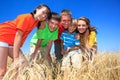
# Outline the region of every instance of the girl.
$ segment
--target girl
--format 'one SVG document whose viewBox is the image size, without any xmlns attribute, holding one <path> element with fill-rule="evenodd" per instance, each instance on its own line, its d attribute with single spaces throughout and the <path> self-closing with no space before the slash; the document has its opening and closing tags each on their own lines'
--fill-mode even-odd
<svg viewBox="0 0 120 80">
<path fill-rule="evenodd" d="M 32 29 L 36 27 L 34 26 L 37 26 L 38 22 L 41 21 L 45 20 L 49 15 L 50 14 L 50 10 L 48 6 L 44 5 L 39 5 L 32 13 L 19 15 L 15 20 L 2 23 L 1 25 L 0 23 L 0 77 L 4 76 L 5 73 L 7 68 L 7 57 L 9 56 L 14 59 L 13 60 L 14 62 L 18 61 L 20 55 L 21 56 L 25 59 L 25 58 L 20 48 L 21 48 L 28 35 L 32 30 Z"/>
<path fill-rule="evenodd" d="M 94 26 L 93 28 L 90 24 L 90 20 L 88 18 L 84 17 L 80 17 L 77 22 L 78 26 L 77 29 L 79 33 L 80 37 L 81 47 L 83 49 L 81 49 L 83 53 L 87 54 L 87 56 L 89 59 L 90 60 L 94 59 L 92 57 L 94 56 L 91 56 L 97 53 L 97 45 L 96 34 L 97 32 Z"/>
</svg>

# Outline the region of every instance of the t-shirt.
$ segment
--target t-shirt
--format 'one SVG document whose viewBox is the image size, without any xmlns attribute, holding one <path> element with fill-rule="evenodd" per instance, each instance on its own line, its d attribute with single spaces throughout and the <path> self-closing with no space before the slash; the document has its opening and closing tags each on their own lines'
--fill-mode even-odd
<svg viewBox="0 0 120 80">
<path fill-rule="evenodd" d="M 24 32 L 24 34 L 22 38 L 21 46 L 22 46 L 28 35 L 32 30 L 36 25 L 37 27 L 38 22 L 39 21 L 37 21 L 33 18 L 32 14 L 21 14 L 23 15 L 19 15 L 15 20 L 2 23 L 1 25 L 0 23 L 0 41 L 5 42 L 11 45 L 15 44 L 14 43 L 14 41 L 15 35 L 17 30 L 20 30 Z"/>
<path fill-rule="evenodd" d="M 60 37 L 63 31 L 65 30 L 61 23 L 59 23 L 58 26 L 58 39 L 53 42 L 57 43 L 56 42 L 60 43 L 61 42 Z"/>
<path fill-rule="evenodd" d="M 47 26 L 43 29 L 38 29 L 34 35 L 33 36 L 30 42 L 30 44 L 34 44 L 35 45 L 36 44 L 38 39 L 41 39 L 43 41 L 40 43 L 40 47 L 46 47 L 50 39 L 51 40 L 56 40 L 58 37 L 58 27 L 56 30 L 52 31 L 50 31 L 47 23 L 45 23 L 46 25 Z"/>
<path fill-rule="evenodd" d="M 91 31 L 89 36 L 88 37 L 88 44 L 92 47 L 96 42 L 97 44 L 96 33 L 95 31 Z M 83 41 L 82 37 L 80 38 L 81 44 L 82 45 L 84 45 L 84 41 Z"/>
<path fill-rule="evenodd" d="M 96 43 L 97 43 L 96 34 L 96 32 L 95 31 L 91 31 L 89 37 L 89 45 L 92 46 Z"/>
<path fill-rule="evenodd" d="M 71 33 L 70 35 L 68 32 L 68 30 L 64 30 L 66 31 L 62 32 L 60 39 L 63 41 L 63 47 L 65 51 L 68 47 L 74 47 L 72 46 L 80 45 L 80 40 L 75 39 L 76 32 Z"/>
</svg>

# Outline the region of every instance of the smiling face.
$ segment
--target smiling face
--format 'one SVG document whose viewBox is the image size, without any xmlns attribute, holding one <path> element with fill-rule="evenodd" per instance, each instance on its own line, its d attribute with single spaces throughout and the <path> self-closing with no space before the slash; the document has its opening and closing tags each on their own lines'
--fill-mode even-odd
<svg viewBox="0 0 120 80">
<path fill-rule="evenodd" d="M 68 31 L 69 33 L 73 33 L 76 29 L 76 26 L 73 25 L 68 27 Z"/>
<path fill-rule="evenodd" d="M 71 16 L 69 15 L 65 15 L 61 16 L 61 22 L 62 26 L 66 29 L 71 25 Z"/>
<path fill-rule="evenodd" d="M 43 7 L 39 9 L 36 9 L 36 14 L 35 12 L 34 18 L 39 21 L 43 21 L 48 17 L 47 12 L 47 8 L 45 7 Z"/>
<path fill-rule="evenodd" d="M 78 27 L 77 28 L 79 32 L 79 33 L 83 33 L 87 30 L 88 26 L 84 20 L 78 20 L 77 24 L 78 22 Z"/>
<path fill-rule="evenodd" d="M 73 18 L 72 17 L 71 26 L 68 27 L 69 34 L 70 33 L 72 33 L 76 30 L 77 26 L 77 20 Z"/>
<path fill-rule="evenodd" d="M 50 19 L 48 23 L 49 29 L 51 31 L 53 31 L 57 29 L 58 27 L 58 21 L 54 19 Z"/>
</svg>

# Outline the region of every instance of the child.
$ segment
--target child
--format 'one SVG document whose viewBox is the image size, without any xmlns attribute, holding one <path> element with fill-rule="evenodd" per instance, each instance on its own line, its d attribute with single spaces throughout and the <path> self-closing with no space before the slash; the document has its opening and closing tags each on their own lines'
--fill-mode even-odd
<svg viewBox="0 0 120 80">
<path fill-rule="evenodd" d="M 56 13 L 52 12 L 54 13 L 51 13 L 51 16 L 48 20 L 48 24 L 46 21 L 41 24 L 41 25 L 37 31 L 33 36 L 30 42 L 32 46 L 36 46 L 32 49 L 34 49 L 33 54 L 32 52 L 31 61 L 33 59 L 37 59 L 38 55 L 39 52 L 41 56 L 41 57 L 43 60 L 48 62 L 51 63 L 52 61 L 50 54 L 51 46 L 52 46 L 52 42 L 58 38 L 58 23 L 60 20 L 60 16 Z"/>
<path fill-rule="evenodd" d="M 58 30 L 58 39 L 54 41 L 55 51 L 55 55 L 57 62 L 61 62 L 61 61 L 63 57 L 62 53 L 61 55 L 61 49 L 62 51 L 61 46 L 61 42 L 60 37 L 63 31 L 66 31 L 64 30 L 68 29 L 69 25 L 70 27 L 71 22 L 71 18 L 72 14 L 71 16 L 71 11 L 67 9 L 65 9 L 61 11 L 60 16 L 61 21 L 60 22 L 58 25 L 59 29 Z"/>
<path fill-rule="evenodd" d="M 0 24 L 0 77 L 4 76 L 5 73 L 7 69 L 7 58 L 9 55 L 12 59 L 13 57 L 13 61 L 16 62 L 18 61 L 20 56 L 22 56 L 24 59 L 25 57 L 22 52 L 20 48 L 21 48 L 28 35 L 32 30 L 32 29 L 36 27 L 39 21 L 43 21 L 44 20 L 49 16 L 50 12 L 50 10 L 48 6 L 44 5 L 39 5 L 32 13 L 19 15 L 16 19 L 12 21 L 8 21 Z"/>
<path fill-rule="evenodd" d="M 96 28 L 91 26 L 90 24 L 90 20 L 88 18 L 84 17 L 80 17 L 77 21 L 78 25 L 77 29 L 79 33 L 80 37 L 82 52 L 83 54 L 84 52 L 84 56 L 85 54 L 87 58 L 88 56 L 88 61 L 89 59 L 92 63 L 94 59 L 94 54 L 98 53 L 97 52 L 97 40 L 96 35 L 97 33 Z"/>
<path fill-rule="evenodd" d="M 80 43 L 80 38 L 79 33 L 78 35 L 75 31 L 77 27 L 77 20 L 76 19 L 72 19 L 72 26 L 69 27 L 68 30 L 64 31 L 61 36 L 62 37 L 60 37 L 63 43 L 62 53 L 63 55 L 62 68 L 64 67 L 68 67 L 72 65 L 72 66 L 77 67 L 75 66 L 77 62 L 80 62 L 79 58 L 77 58 L 79 56 L 78 52 L 79 53 L 78 51 Z M 77 59 L 73 59 L 76 57 Z"/>
<path fill-rule="evenodd" d="M 60 38 L 62 41 L 62 53 L 63 55 L 66 54 L 71 50 L 73 50 L 77 48 L 78 47 L 76 46 L 80 44 L 79 36 L 80 35 L 76 33 L 77 24 L 77 20 L 76 19 L 72 19 L 72 26 L 68 27 L 68 30 L 66 30 L 62 33 Z M 78 39 L 79 40 L 76 39 L 77 37 Z M 75 39 L 75 37 L 76 37 L 76 38 Z M 77 42 L 79 43 L 76 43 Z M 76 44 L 77 44 L 77 45 L 76 45 Z"/>
</svg>

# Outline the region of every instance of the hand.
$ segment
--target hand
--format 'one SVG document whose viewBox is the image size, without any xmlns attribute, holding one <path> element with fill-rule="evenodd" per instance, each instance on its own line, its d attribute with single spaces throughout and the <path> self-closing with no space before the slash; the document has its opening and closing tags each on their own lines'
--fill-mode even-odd
<svg viewBox="0 0 120 80">
<path fill-rule="evenodd" d="M 63 55 L 65 51 L 62 49 L 61 52 L 62 56 Z"/>
<path fill-rule="evenodd" d="M 68 53 L 67 49 L 65 52 L 64 50 L 64 54 L 68 54 Z"/>
<path fill-rule="evenodd" d="M 69 46 L 66 50 L 66 52 L 69 52 L 71 48 Z"/>
<path fill-rule="evenodd" d="M 14 58 L 13 61 L 15 63 L 19 61 L 19 58 Z"/>
<path fill-rule="evenodd" d="M 62 49 L 61 54 L 63 55 L 68 53 L 67 49 L 66 51 Z"/>
<path fill-rule="evenodd" d="M 77 50 L 80 48 L 76 46 L 75 45 L 74 49 Z"/>
<path fill-rule="evenodd" d="M 14 68 L 19 67 L 19 58 L 14 58 L 13 60 L 13 64 L 12 64 Z"/>
</svg>

